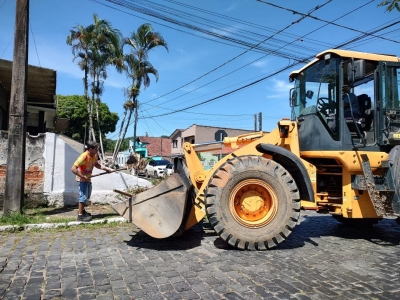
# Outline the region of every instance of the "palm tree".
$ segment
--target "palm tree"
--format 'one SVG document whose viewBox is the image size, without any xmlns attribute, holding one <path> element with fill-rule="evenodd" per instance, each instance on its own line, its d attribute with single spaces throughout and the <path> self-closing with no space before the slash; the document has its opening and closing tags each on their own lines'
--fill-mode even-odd
<svg viewBox="0 0 400 300">
<path fill-rule="evenodd" d="M 164 39 L 158 32 L 154 32 L 150 24 L 146 24 L 140 25 L 136 32 L 132 32 L 130 37 L 125 38 L 123 43 L 122 48 L 126 45 L 131 46 L 129 54 L 124 55 L 125 67 L 125 71 L 128 78 L 130 78 L 132 83 L 128 90 L 128 100 L 124 105 L 125 111 L 132 108 L 135 112 L 134 134 L 133 141 L 135 146 L 136 140 L 136 134 L 137 112 L 139 106 L 138 101 L 138 97 L 140 93 L 141 86 L 147 88 L 150 84 L 150 74 L 153 74 L 158 82 L 158 72 L 148 60 L 149 51 L 159 46 L 163 46 L 168 51 L 167 43 Z M 127 131 L 132 113 L 132 111 L 130 111 L 121 140 L 123 140 Z M 117 147 L 114 153 L 118 153 L 118 149 Z"/>
<path fill-rule="evenodd" d="M 93 105 L 96 109 L 97 122 L 100 127 L 101 122 L 98 116 L 98 106 L 103 89 L 103 83 L 107 76 L 106 70 L 107 66 L 112 65 L 116 66 L 118 71 L 121 71 L 123 66 L 122 59 L 122 52 L 119 46 L 120 42 L 121 36 L 118 30 L 113 28 L 110 22 L 100 19 L 95 13 L 93 16 L 94 23 L 86 27 L 79 25 L 70 30 L 70 34 L 67 38 L 67 44 L 72 46 L 72 52 L 74 56 L 74 60 L 79 57 L 81 60 L 78 64 L 85 73 L 84 80 L 84 90 L 87 107 L 89 123 L 89 141 L 96 141 L 96 138 L 93 127 Z M 88 95 L 88 75 L 91 74 L 91 99 Z M 101 144 L 101 149 L 103 149 L 101 139 L 102 134 L 99 126 L 99 136 Z"/>
</svg>

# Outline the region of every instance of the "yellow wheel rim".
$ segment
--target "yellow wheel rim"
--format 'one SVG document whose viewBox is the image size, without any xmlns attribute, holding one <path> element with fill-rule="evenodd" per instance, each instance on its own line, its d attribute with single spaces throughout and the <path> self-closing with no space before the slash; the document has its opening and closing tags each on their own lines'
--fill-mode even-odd
<svg viewBox="0 0 400 300">
<path fill-rule="evenodd" d="M 275 216 L 277 209 L 278 203 L 276 194 L 270 185 L 261 180 L 255 179 L 247 179 L 235 186 L 230 195 L 229 204 L 230 210 L 235 220 L 244 226 L 254 228 L 261 227 L 269 223 Z"/>
</svg>

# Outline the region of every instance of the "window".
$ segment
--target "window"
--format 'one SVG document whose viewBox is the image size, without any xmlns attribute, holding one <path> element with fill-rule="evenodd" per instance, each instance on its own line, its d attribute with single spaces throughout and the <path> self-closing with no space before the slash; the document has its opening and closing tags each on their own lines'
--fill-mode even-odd
<svg viewBox="0 0 400 300">
<path fill-rule="evenodd" d="M 173 140 L 173 148 L 178 148 L 178 140 Z"/>
</svg>

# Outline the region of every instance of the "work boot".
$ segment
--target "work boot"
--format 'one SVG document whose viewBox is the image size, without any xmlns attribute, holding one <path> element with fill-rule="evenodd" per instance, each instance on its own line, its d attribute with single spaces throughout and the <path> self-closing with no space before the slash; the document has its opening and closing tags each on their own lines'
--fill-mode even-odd
<svg viewBox="0 0 400 300">
<path fill-rule="evenodd" d="M 77 221 L 86 222 L 90 222 L 92 219 L 92 217 L 88 215 L 78 215 L 77 220 Z"/>
<path fill-rule="evenodd" d="M 91 216 L 93 215 L 85 210 L 83 210 L 83 216 Z"/>
</svg>

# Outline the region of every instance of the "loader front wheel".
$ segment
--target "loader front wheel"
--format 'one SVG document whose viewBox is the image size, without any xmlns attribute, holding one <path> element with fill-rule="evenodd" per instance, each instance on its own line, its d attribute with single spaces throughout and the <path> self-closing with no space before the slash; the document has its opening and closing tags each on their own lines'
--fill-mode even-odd
<svg viewBox="0 0 400 300">
<path fill-rule="evenodd" d="M 300 203 L 298 188 L 290 173 L 279 164 L 269 159 L 259 156 L 243 156 L 234 158 L 224 163 L 212 176 L 206 190 L 206 211 L 210 224 L 221 238 L 231 245 L 240 249 L 255 250 L 265 250 L 275 247 L 289 236 L 296 224 L 299 217 Z"/>
</svg>

